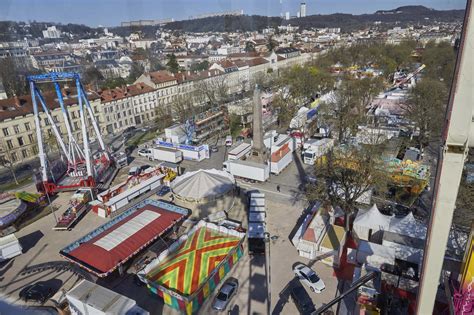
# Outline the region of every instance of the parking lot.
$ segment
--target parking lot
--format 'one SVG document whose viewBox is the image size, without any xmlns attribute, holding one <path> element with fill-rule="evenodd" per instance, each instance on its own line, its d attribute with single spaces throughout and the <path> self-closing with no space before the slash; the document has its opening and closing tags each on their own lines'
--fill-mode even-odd
<svg viewBox="0 0 474 315">
<path fill-rule="evenodd" d="M 243 196 L 246 189 L 257 189 L 266 194 L 267 214 L 267 229 L 274 239 L 267 244 L 267 255 L 252 257 L 245 254 L 227 276 L 239 279 L 240 285 L 238 292 L 231 302 L 229 307 L 234 314 L 297 314 L 297 309 L 289 297 L 289 285 L 294 280 L 293 267 L 297 262 L 310 263 L 307 259 L 299 257 L 290 240 L 296 224 L 301 218 L 303 212 L 308 205 L 300 191 L 301 180 L 310 167 L 302 164 L 296 155 L 296 160 L 278 176 L 272 176 L 268 182 L 255 184 L 239 182 Z M 90 212 L 82 219 L 72 231 L 62 232 L 53 231 L 54 218 L 51 214 L 37 221 L 16 233 L 25 248 L 24 253 L 0 267 L 1 292 L 9 297 L 11 301 L 18 302 L 18 294 L 21 288 L 37 281 L 49 281 L 56 278 L 58 289 L 68 290 L 82 277 L 94 281 L 98 280 L 86 272 L 74 267 L 64 261 L 59 255 L 59 249 L 107 221 Z M 121 277 L 117 275 L 104 279 L 99 279 L 98 283 L 136 300 L 138 304 L 153 314 L 177 314 L 177 312 L 164 305 L 158 297 L 152 296 L 144 286 L 138 287 L 133 280 L 133 275 L 128 273 Z M 317 308 L 335 297 L 337 288 L 333 268 L 317 262 L 311 266 L 326 284 L 326 289 L 321 294 L 313 293 L 306 288 Z M 226 153 L 226 147 L 220 146 L 218 152 L 212 153 L 210 159 L 199 162 L 185 161 L 180 165 L 187 171 L 212 168 L 221 169 Z M 246 215 L 245 196 L 229 213 L 230 218 L 245 222 Z M 136 151 L 132 154 L 130 166 L 154 165 L 159 163 L 137 155 Z M 61 193 L 53 203 L 63 206 L 57 211 L 58 215 L 65 209 L 71 193 Z M 211 314 L 216 313 L 210 308 L 214 294 L 203 304 L 200 314 Z M 113 184 L 126 180 L 128 167 L 121 169 Z M 275 188 L 280 185 L 280 192 Z"/>
</svg>

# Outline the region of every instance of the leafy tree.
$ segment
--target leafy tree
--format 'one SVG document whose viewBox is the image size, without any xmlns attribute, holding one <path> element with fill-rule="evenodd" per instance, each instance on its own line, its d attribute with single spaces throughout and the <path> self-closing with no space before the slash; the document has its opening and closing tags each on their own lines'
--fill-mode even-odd
<svg viewBox="0 0 474 315">
<path fill-rule="evenodd" d="M 95 86 L 97 86 L 99 82 L 100 82 L 105 79 L 104 78 L 102 74 L 96 67 L 93 66 L 87 67 L 82 76 L 83 80 L 85 84 L 91 84 Z"/>
<path fill-rule="evenodd" d="M 209 66 L 209 62 L 206 60 L 203 61 L 198 63 L 196 63 L 192 64 L 190 70 L 193 71 L 199 71 L 208 70 L 210 65 Z"/>
<path fill-rule="evenodd" d="M 176 56 L 173 54 L 169 55 L 168 56 L 168 61 L 166 65 L 169 71 L 173 73 L 177 73 L 179 70 L 179 65 L 177 61 Z"/>
<path fill-rule="evenodd" d="M 231 135 L 234 137 L 238 136 L 238 135 L 242 128 L 240 115 L 239 116 L 235 114 L 230 114 L 229 119 L 229 126 Z"/>
<path fill-rule="evenodd" d="M 245 45 L 245 52 L 255 52 L 255 46 L 251 41 L 247 41 Z"/>
<path fill-rule="evenodd" d="M 278 46 L 278 42 L 275 41 L 271 35 L 268 40 L 267 46 L 266 44 L 268 50 L 271 51 L 272 51 Z"/>
<path fill-rule="evenodd" d="M 136 62 L 133 62 L 132 65 L 128 79 L 128 82 L 132 83 L 137 80 L 138 77 L 144 73 L 144 69 L 143 66 Z"/>
<path fill-rule="evenodd" d="M 424 78 L 410 91 L 408 99 L 403 109 L 406 111 L 406 117 L 410 119 L 419 129 L 419 133 L 418 140 L 420 147 L 424 147 L 433 138 L 439 137 L 442 128 L 448 94 L 446 87 L 442 82 L 428 78 Z"/>
<path fill-rule="evenodd" d="M 281 94 L 277 94 L 272 101 L 272 105 L 278 114 L 278 124 L 280 128 L 287 128 L 291 120 L 294 116 L 296 114 L 297 108 L 296 104 L 289 99 L 285 99 Z"/>
<path fill-rule="evenodd" d="M 112 89 L 117 87 L 126 85 L 127 83 L 128 82 L 124 79 L 120 77 L 116 78 L 112 78 L 105 80 L 105 82 L 101 85 L 101 89 Z"/>
<path fill-rule="evenodd" d="M 299 66 L 295 66 L 286 70 L 281 74 L 280 85 L 287 86 L 292 97 L 296 99 L 301 99 L 313 97 L 318 93 L 325 93 L 332 89 L 334 85 L 334 79 L 326 72 L 314 66 L 305 67 Z"/>
<path fill-rule="evenodd" d="M 308 200 L 313 201 L 322 200 L 328 202 L 334 207 L 339 207 L 345 212 L 346 231 L 350 231 L 350 221 L 357 209 L 357 200 L 374 188 L 378 191 L 385 191 L 388 181 L 388 177 L 381 171 L 382 167 L 382 162 L 380 158 L 380 153 L 371 148 L 365 147 L 361 148 L 347 147 L 336 151 L 330 151 L 325 157 L 325 162 L 317 163 L 314 170 L 317 179 L 316 183 L 308 186 L 306 190 Z"/>
<path fill-rule="evenodd" d="M 358 125 L 365 119 L 366 108 L 370 103 L 373 97 L 379 93 L 383 86 L 380 79 L 376 78 L 372 79 L 367 78 L 359 80 L 345 80 L 330 98 L 328 102 L 321 104 L 321 120 L 327 125 L 337 134 L 339 144 L 345 143 L 357 129 Z"/>
<path fill-rule="evenodd" d="M 448 88 L 450 86 L 453 78 L 454 70 L 456 59 L 456 53 L 453 47 L 448 43 L 443 42 L 438 44 L 433 42 L 429 42 L 426 46 L 424 51 L 422 55 L 422 62 L 427 66 L 424 71 L 426 76 L 436 80 L 442 80 Z"/>
</svg>

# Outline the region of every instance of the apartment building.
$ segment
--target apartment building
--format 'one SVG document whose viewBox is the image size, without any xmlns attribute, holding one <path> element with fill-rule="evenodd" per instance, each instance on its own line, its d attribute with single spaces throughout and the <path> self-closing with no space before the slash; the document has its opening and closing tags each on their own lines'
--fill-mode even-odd
<svg viewBox="0 0 474 315">
<path fill-rule="evenodd" d="M 176 97 L 178 89 L 178 82 L 176 77 L 168 71 L 162 70 L 143 74 L 133 83 L 142 83 L 153 88 L 155 91 L 156 96 L 157 104 L 166 108 L 170 108 L 169 107 Z"/>
<path fill-rule="evenodd" d="M 14 163 L 31 159 L 37 156 L 38 151 L 33 108 L 30 95 L 17 97 L 0 100 L 0 159 L 3 158 Z M 74 91 L 66 90 L 63 95 L 65 104 L 68 108 L 73 135 L 78 142 L 82 142 L 79 107 L 76 103 L 77 97 Z M 55 93 L 46 93 L 44 96 L 52 117 L 64 139 L 67 137 L 65 124 L 63 115 L 56 97 Z M 50 122 L 42 110 L 40 110 L 40 123 L 46 151 L 57 150 L 57 145 L 55 140 Z M 99 96 L 94 92 L 89 92 L 88 97 L 99 124 L 101 123 L 99 110 L 100 104 Z M 92 124 L 88 122 L 89 134 L 92 134 L 93 130 Z"/>
<path fill-rule="evenodd" d="M 151 87 L 143 83 L 138 83 L 133 85 L 104 90 L 98 92 L 100 99 L 100 112 L 103 118 L 103 124 L 101 124 L 102 134 L 115 134 L 124 130 L 130 127 L 151 122 L 155 117 L 158 104 L 155 90 Z"/>
</svg>

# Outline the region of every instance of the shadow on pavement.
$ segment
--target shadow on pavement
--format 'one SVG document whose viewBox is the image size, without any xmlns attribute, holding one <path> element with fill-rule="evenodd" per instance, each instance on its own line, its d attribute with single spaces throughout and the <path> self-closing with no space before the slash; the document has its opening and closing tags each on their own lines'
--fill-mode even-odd
<svg viewBox="0 0 474 315">
<path fill-rule="evenodd" d="M 31 248 L 33 248 L 44 235 L 40 230 L 38 230 L 34 232 L 24 236 L 20 237 L 19 241 L 23 249 L 23 253 L 27 253 Z"/>
</svg>

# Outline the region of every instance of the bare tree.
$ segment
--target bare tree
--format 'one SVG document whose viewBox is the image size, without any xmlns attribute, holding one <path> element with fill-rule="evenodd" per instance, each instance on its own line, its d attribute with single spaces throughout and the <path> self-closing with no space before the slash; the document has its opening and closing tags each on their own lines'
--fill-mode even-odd
<svg viewBox="0 0 474 315">
<path fill-rule="evenodd" d="M 195 98 L 198 103 L 209 102 L 212 106 L 216 106 L 219 101 L 223 100 L 228 97 L 229 88 L 226 81 L 226 77 L 222 75 L 218 76 L 202 80 L 201 80 L 195 84 Z"/>
<path fill-rule="evenodd" d="M 1 142 L 0 153 L 0 165 L 8 169 L 10 172 L 17 186 L 19 184 L 15 171 L 15 166 L 16 162 L 14 160 L 12 151 L 4 141 Z"/>
</svg>

